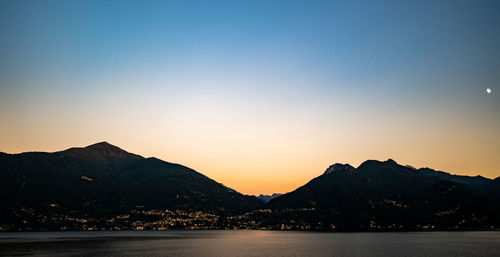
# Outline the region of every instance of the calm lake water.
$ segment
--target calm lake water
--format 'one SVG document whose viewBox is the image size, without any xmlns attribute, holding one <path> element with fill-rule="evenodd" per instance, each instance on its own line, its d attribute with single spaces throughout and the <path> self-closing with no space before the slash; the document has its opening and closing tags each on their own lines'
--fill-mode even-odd
<svg viewBox="0 0 500 257">
<path fill-rule="evenodd" d="M 112 231 L 108 232 L 28 232 L 0 233 L 0 256 L 186 256 L 212 256 L 216 257 L 233 256 L 257 256 L 261 257 L 296 256 L 312 256 L 316 257 L 329 256 L 399 256 L 438 256 L 442 257 L 453 256 L 500 256 L 500 232 L 433 232 L 399 233 L 326 233 L 304 232 L 266 231 L 145 231 L 141 232 L 129 231 Z"/>
</svg>

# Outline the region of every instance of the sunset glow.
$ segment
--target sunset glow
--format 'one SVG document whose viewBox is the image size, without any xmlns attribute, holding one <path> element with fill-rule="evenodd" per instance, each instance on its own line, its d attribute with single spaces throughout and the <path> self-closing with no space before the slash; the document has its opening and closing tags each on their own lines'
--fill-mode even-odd
<svg viewBox="0 0 500 257">
<path fill-rule="evenodd" d="M 495 178 L 500 176 L 500 96 L 494 92 L 485 94 L 485 88 L 494 88 L 500 84 L 500 22 L 498 16 L 500 5 L 495 1 L 451 1 L 381 5 L 375 1 L 362 6 L 347 1 L 343 3 L 296 1 L 253 1 L 149 2 L 146 6 L 134 1 L 63 1 L 33 1 L 28 5 L 21 1 L 1 1 L 0 6 L 0 141 L 0 152 L 54 151 L 106 141 L 130 152 L 188 166 L 225 185 L 245 194 L 284 193 L 295 189 L 320 174 L 332 163 L 348 163 L 355 166 L 368 159 L 384 160 L 391 158 L 399 163 L 420 167 L 431 167 L 458 174 Z"/>
</svg>

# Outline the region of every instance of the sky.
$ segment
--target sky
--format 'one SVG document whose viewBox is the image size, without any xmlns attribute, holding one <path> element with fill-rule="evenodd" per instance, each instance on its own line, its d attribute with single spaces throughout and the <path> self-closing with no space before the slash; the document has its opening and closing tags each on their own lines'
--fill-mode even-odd
<svg viewBox="0 0 500 257">
<path fill-rule="evenodd" d="M 356 167 L 367 159 L 385 160 L 391 158 L 402 164 L 432 168 L 458 174 L 495 178 L 500 176 L 500 14 L 500 1 L 473 0 L 433 1 L 128 1 L 48 1 L 0 0 L 0 151 L 10 153 L 30 151 L 54 151 L 106 141 L 134 153 L 182 164 L 245 194 L 266 194 L 291 191 L 317 176 L 333 163 L 348 163 Z"/>
</svg>

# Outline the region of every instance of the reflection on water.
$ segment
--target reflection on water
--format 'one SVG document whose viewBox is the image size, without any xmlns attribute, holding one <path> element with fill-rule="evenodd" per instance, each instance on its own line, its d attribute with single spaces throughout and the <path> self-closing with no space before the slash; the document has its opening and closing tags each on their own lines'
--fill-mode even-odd
<svg viewBox="0 0 500 257">
<path fill-rule="evenodd" d="M 398 256 L 500 256 L 500 232 L 436 232 L 414 233 L 324 233 L 302 232 L 262 231 L 126 231 L 113 232 L 42 232 L 0 233 L 0 256 L 185 256 L 267 256 L 272 257 L 287 256 Z"/>
</svg>

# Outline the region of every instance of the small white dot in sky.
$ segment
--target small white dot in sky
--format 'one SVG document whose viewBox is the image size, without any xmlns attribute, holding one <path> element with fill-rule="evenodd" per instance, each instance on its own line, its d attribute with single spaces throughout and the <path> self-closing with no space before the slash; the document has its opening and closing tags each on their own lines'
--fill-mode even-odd
<svg viewBox="0 0 500 257">
<path fill-rule="evenodd" d="M 489 95 L 492 91 L 490 88 L 487 88 L 486 91 Z"/>
</svg>

